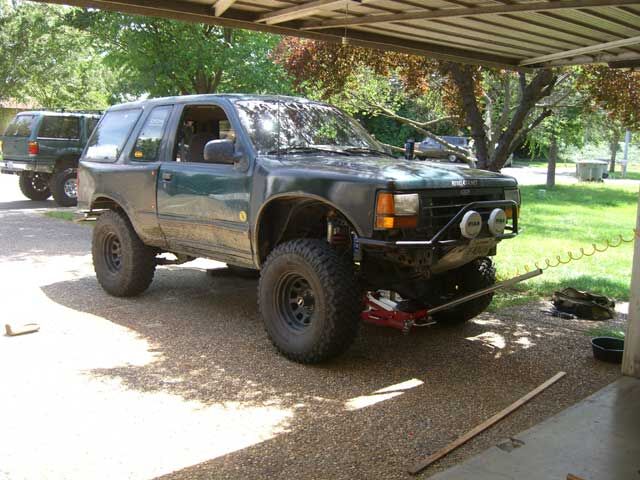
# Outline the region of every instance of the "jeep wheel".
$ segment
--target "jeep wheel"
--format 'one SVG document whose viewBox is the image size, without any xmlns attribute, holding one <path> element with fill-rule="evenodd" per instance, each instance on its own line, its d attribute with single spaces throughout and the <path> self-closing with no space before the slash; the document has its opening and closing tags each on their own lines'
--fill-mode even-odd
<svg viewBox="0 0 640 480">
<path fill-rule="evenodd" d="M 454 283 L 455 293 L 443 301 L 452 300 L 463 295 L 489 287 L 495 284 L 495 269 L 490 258 L 480 258 L 450 273 L 455 276 Z M 433 319 L 439 323 L 450 324 L 456 324 L 465 322 L 475 317 L 486 310 L 492 301 L 493 293 L 491 293 L 467 302 L 451 309 L 440 312 L 433 315 Z"/>
<path fill-rule="evenodd" d="M 36 173 L 21 173 L 19 179 L 19 184 L 21 192 L 28 198 L 35 201 L 42 201 L 47 199 L 52 195 L 49 186 L 48 175 Z"/>
<path fill-rule="evenodd" d="M 272 251 L 261 271 L 258 296 L 259 309 L 267 333 L 274 346 L 287 358 L 302 363 L 317 363 L 335 356 L 347 349 L 356 337 L 359 324 L 359 309 L 361 305 L 351 260 L 340 256 L 326 241 L 311 239 L 300 239 L 281 244 Z"/>
<path fill-rule="evenodd" d="M 109 211 L 100 215 L 94 229 L 92 241 L 92 252 L 94 268 L 98 281 L 105 291 L 114 296 L 121 297 L 127 297 L 139 295 L 147 289 L 153 278 L 156 266 L 155 251 L 143 243 L 137 235 L 128 219 L 125 215 L 115 211 Z"/>
<path fill-rule="evenodd" d="M 453 154 L 449 154 L 448 157 L 447 157 L 450 162 L 456 162 L 458 159 L 457 155 Z"/>
<path fill-rule="evenodd" d="M 68 168 L 55 174 L 52 179 L 51 184 L 51 189 L 55 202 L 62 207 L 69 207 L 77 205 L 77 186 L 76 169 L 72 168 Z"/>
</svg>

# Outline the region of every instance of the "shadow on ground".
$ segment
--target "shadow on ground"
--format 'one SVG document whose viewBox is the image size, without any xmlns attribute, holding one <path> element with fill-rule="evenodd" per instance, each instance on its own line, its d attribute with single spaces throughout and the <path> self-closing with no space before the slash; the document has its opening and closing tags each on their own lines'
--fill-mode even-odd
<svg viewBox="0 0 640 480">
<path fill-rule="evenodd" d="M 595 391 L 619 376 L 617 367 L 594 362 L 585 335 L 557 324 L 536 322 L 537 308 L 484 316 L 459 328 L 434 327 L 416 330 L 406 337 L 393 330 L 365 326 L 353 347 L 343 356 L 322 366 L 303 366 L 285 360 L 274 351 L 264 333 L 256 311 L 256 280 L 222 271 L 211 274 L 183 267 L 159 269 L 150 291 L 136 299 L 118 299 L 106 296 L 92 276 L 43 286 L 44 293 L 55 302 L 78 311 L 87 312 L 133 330 L 150 344 L 156 360 L 146 364 L 87 371 L 87 376 L 119 380 L 129 389 L 145 392 L 165 392 L 208 405 L 238 402 L 243 406 L 275 406 L 293 411 L 280 434 L 269 440 L 171 474 L 166 478 L 406 478 L 406 466 L 418 457 L 435 451 L 561 370 L 569 372 L 565 380 L 497 426 L 425 473 L 433 473 L 524 429 Z"/>
</svg>

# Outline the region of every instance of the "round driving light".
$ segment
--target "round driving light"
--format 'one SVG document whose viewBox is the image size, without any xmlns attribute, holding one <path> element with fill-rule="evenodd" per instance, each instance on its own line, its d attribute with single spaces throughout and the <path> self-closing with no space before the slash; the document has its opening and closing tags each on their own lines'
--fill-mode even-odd
<svg viewBox="0 0 640 480">
<path fill-rule="evenodd" d="M 463 236 L 469 239 L 473 239 L 480 233 L 482 226 L 482 219 L 479 213 L 475 211 L 471 210 L 464 215 L 460 225 L 461 232 Z"/>
<path fill-rule="evenodd" d="M 505 229 L 507 220 L 505 212 L 499 208 L 495 208 L 491 213 L 488 222 L 488 227 L 491 233 L 495 236 L 502 235 Z"/>
</svg>

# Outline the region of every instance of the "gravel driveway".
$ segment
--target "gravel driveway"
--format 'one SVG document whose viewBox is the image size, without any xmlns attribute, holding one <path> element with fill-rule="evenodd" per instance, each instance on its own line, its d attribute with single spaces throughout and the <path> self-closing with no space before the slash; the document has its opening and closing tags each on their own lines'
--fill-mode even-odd
<svg viewBox="0 0 640 480">
<path fill-rule="evenodd" d="M 105 294 L 94 279 L 89 251 L 91 227 L 44 217 L 43 212 L 54 204 L 21 200 L 16 178 L 0 175 L 0 298 L 2 323 L 39 322 L 40 332 L 20 337 L 0 336 L 1 392 L 0 479 L 134 479 L 291 478 L 410 478 L 405 468 L 416 459 L 441 447 L 529 391 L 561 369 L 569 372 L 565 379 L 489 431 L 423 473 L 424 478 L 534 424 L 594 392 L 619 376 L 619 367 L 593 361 L 587 337 L 580 331 L 590 327 L 590 322 L 569 322 L 540 316 L 536 305 L 494 315 L 486 315 L 460 328 L 426 328 L 405 336 L 394 331 L 365 325 L 353 349 L 334 363 L 313 367 L 294 364 L 277 355 L 267 341 L 256 311 L 256 279 L 234 276 L 215 261 L 160 268 L 149 291 L 137 299 L 115 299 Z"/>
</svg>

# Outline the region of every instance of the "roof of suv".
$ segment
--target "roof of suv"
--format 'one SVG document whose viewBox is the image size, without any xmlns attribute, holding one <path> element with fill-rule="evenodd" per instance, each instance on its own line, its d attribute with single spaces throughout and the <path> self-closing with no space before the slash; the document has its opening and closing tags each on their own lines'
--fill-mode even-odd
<svg viewBox="0 0 640 480">
<path fill-rule="evenodd" d="M 225 99 L 233 102 L 238 101 L 262 100 L 269 101 L 286 100 L 304 103 L 323 103 L 313 100 L 311 100 L 301 97 L 274 95 L 238 94 L 201 94 L 197 95 L 189 95 L 157 98 L 142 100 L 115 105 L 109 108 L 109 110 L 116 110 L 133 108 L 159 104 L 172 103 L 184 103 L 208 101 L 212 101 L 218 99 Z"/>
<path fill-rule="evenodd" d="M 39 110 L 33 111 L 22 111 L 17 113 L 16 116 L 23 115 L 32 115 L 55 116 L 71 116 L 75 117 L 79 116 L 86 117 L 99 117 L 102 115 L 96 112 L 92 113 L 86 112 L 59 112 Z"/>
</svg>

